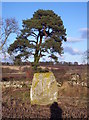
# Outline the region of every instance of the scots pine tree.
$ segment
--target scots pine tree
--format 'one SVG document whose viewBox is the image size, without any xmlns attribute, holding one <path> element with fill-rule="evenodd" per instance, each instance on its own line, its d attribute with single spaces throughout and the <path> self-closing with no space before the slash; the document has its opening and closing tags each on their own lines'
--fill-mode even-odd
<svg viewBox="0 0 89 120">
<path fill-rule="evenodd" d="M 36 10 L 38 11 L 34 12 L 33 17 L 30 19 L 23 20 L 23 26 L 22 24 L 23 30 L 22 28 L 21 33 L 20 35 L 14 43 L 9 46 L 8 52 L 12 54 L 13 53 L 17 52 L 20 54 L 18 54 L 20 58 L 23 57 L 26 59 L 31 55 L 35 56 L 34 57 L 34 64 L 36 69 L 40 59 L 41 58 L 47 55 L 51 58 L 57 62 L 58 58 L 57 54 L 61 55 L 63 52 L 62 42 L 65 41 L 66 41 L 66 29 L 64 27 L 63 22 L 61 18 L 61 17 L 54 13 L 54 11 L 50 10 Z"/>
</svg>

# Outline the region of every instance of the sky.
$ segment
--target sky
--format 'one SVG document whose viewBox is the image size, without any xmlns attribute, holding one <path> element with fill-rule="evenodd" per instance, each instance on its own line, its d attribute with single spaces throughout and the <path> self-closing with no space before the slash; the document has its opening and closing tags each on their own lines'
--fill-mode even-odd
<svg viewBox="0 0 89 120">
<path fill-rule="evenodd" d="M 33 18 L 32 17 L 34 12 L 38 10 L 39 9 L 49 10 L 53 10 L 54 12 L 60 16 L 63 21 L 63 23 L 66 29 L 67 37 L 67 42 L 63 43 L 64 53 L 62 56 L 59 56 L 59 62 L 63 61 L 70 62 L 75 62 L 75 61 L 79 63 L 80 65 L 83 61 L 83 55 L 84 53 L 87 49 L 87 2 L 32 2 L 2 2 L 2 18 L 6 19 L 7 18 L 11 18 L 15 17 L 18 22 L 20 29 L 22 29 L 22 20 L 27 19 Z M 10 35 L 8 45 L 12 43 L 13 43 L 16 38 L 16 35 L 14 34 L 12 35 Z M 47 61 L 48 59 L 46 56 L 45 60 Z M 30 62 L 31 61 L 34 59 L 30 58 Z M 7 56 L 8 58 L 8 55 Z"/>
</svg>

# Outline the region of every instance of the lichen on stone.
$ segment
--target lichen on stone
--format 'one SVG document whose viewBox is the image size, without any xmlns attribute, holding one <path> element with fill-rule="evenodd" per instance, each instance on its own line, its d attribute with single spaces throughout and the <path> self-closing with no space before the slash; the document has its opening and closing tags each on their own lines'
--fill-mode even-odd
<svg viewBox="0 0 89 120">
<path fill-rule="evenodd" d="M 44 105 L 50 104 L 56 101 L 57 101 L 58 88 L 57 87 L 57 82 L 56 82 L 54 74 L 52 72 L 48 72 L 46 73 L 35 73 L 33 79 L 31 88 L 30 93 L 31 104 L 35 104 Z"/>
</svg>

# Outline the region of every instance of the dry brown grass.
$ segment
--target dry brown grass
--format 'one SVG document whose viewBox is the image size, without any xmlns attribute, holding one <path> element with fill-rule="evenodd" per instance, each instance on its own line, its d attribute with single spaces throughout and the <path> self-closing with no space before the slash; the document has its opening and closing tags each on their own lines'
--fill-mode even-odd
<svg viewBox="0 0 89 120">
<path fill-rule="evenodd" d="M 87 87 L 77 86 L 79 85 L 71 86 L 66 80 L 60 88 L 59 86 L 59 98 L 60 96 L 73 97 L 86 98 L 87 96 Z"/>
</svg>

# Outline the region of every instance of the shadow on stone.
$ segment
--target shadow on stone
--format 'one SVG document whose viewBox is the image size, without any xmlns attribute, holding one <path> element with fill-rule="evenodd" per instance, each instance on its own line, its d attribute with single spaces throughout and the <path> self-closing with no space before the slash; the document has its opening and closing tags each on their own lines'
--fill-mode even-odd
<svg viewBox="0 0 89 120">
<path fill-rule="evenodd" d="M 50 120 L 62 120 L 62 109 L 59 107 L 57 102 L 55 102 L 50 106 L 50 110 L 51 114 Z"/>
</svg>

